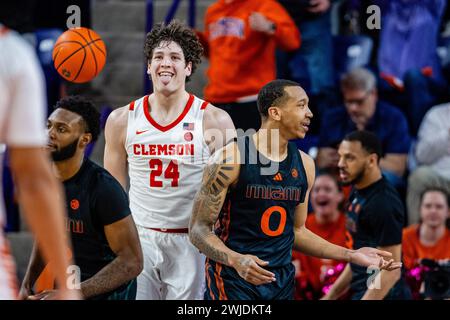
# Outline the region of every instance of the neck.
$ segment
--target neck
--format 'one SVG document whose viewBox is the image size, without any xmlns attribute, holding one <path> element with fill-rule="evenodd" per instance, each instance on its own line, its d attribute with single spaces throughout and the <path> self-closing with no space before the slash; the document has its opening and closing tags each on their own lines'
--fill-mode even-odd
<svg viewBox="0 0 450 320">
<path fill-rule="evenodd" d="M 84 157 L 84 149 L 83 152 L 77 152 L 73 157 L 63 161 L 60 161 L 54 162 L 54 169 L 56 177 L 61 181 L 65 181 L 69 179 L 75 175 L 80 169 L 83 163 Z"/>
<path fill-rule="evenodd" d="M 433 227 L 422 223 L 420 227 L 420 231 L 419 232 L 420 236 L 420 240 L 423 244 L 428 245 L 433 245 L 437 243 L 444 235 L 445 234 L 446 226 L 444 225 L 440 225 L 436 227 Z"/>
<path fill-rule="evenodd" d="M 169 95 L 165 95 L 161 93 L 156 92 L 151 95 L 149 99 L 153 100 L 152 106 L 156 106 L 158 108 L 167 110 L 174 106 L 183 105 L 182 103 L 183 99 L 185 102 L 189 98 L 189 94 L 184 90 L 180 90 Z"/>
<path fill-rule="evenodd" d="M 287 152 L 288 140 L 283 138 L 281 134 L 280 135 L 280 130 L 276 127 L 271 126 L 264 122 L 261 127 L 258 131 L 253 137 L 257 150 L 269 159 L 275 161 L 282 161 L 287 156 Z"/>
<path fill-rule="evenodd" d="M 382 177 L 381 171 L 379 167 L 378 166 L 373 170 L 369 170 L 365 172 L 363 177 L 360 181 L 355 184 L 356 189 L 362 189 L 367 187 L 380 180 Z"/>
</svg>

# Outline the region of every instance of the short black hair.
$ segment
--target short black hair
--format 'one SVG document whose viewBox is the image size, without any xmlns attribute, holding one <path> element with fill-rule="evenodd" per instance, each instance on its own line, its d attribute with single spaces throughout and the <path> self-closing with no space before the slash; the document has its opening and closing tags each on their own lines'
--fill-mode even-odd
<svg viewBox="0 0 450 320">
<path fill-rule="evenodd" d="M 258 94 L 257 101 L 257 105 L 260 115 L 264 118 L 268 118 L 268 109 L 273 106 L 277 105 L 278 106 L 283 104 L 289 96 L 285 90 L 286 87 L 299 86 L 300 88 L 300 84 L 290 80 L 278 79 L 270 82 L 265 85 L 261 89 Z"/>
<path fill-rule="evenodd" d="M 100 131 L 100 114 L 95 107 L 92 101 L 89 100 L 84 97 L 77 95 L 68 96 L 61 99 L 55 104 L 54 110 L 61 108 L 75 113 L 81 116 L 83 120 L 84 129 L 86 133 L 90 133 L 92 136 L 92 141 L 96 141 L 99 135 Z"/>
<path fill-rule="evenodd" d="M 168 42 L 172 41 L 178 44 L 182 48 L 186 63 L 192 62 L 192 75 L 194 72 L 198 64 L 200 64 L 203 53 L 203 47 L 198 37 L 193 30 L 183 24 L 177 20 L 173 20 L 167 25 L 163 23 L 156 24 L 148 34 L 147 32 L 145 43 L 144 52 L 148 62 L 150 62 L 152 58 L 154 49 L 162 42 L 168 41 Z M 189 81 L 191 77 L 187 77 L 187 81 Z"/>
<path fill-rule="evenodd" d="M 350 133 L 345 136 L 343 140 L 352 142 L 355 141 L 359 141 L 361 144 L 363 149 L 367 151 L 370 155 L 371 154 L 375 153 L 378 157 L 377 161 L 378 163 L 383 155 L 381 142 L 377 136 L 373 133 L 368 131 L 361 130 L 357 130 Z"/>
</svg>

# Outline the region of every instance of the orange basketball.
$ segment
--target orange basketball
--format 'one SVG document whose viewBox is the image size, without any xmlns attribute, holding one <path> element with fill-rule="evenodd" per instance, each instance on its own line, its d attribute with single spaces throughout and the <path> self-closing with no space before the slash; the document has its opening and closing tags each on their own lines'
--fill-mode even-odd
<svg viewBox="0 0 450 320">
<path fill-rule="evenodd" d="M 103 68 L 106 60 L 106 48 L 104 42 L 97 33 L 90 29 L 82 27 L 80 28 L 72 28 L 63 33 L 57 40 L 54 46 L 52 56 L 55 68 L 62 77 L 70 82 L 81 83 L 88 82 L 97 76 Z"/>
</svg>

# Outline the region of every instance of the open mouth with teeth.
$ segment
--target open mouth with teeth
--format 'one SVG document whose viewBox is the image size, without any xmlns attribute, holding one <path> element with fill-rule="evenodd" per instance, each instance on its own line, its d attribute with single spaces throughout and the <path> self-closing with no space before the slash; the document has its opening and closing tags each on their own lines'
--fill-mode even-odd
<svg viewBox="0 0 450 320">
<path fill-rule="evenodd" d="M 330 203 L 329 199 L 320 199 L 322 200 L 317 200 L 316 203 L 317 206 L 326 206 Z"/>
<path fill-rule="evenodd" d="M 308 131 L 309 129 L 309 127 L 310 123 L 308 122 L 304 122 L 306 123 L 301 123 L 301 127 L 305 130 Z"/>
</svg>

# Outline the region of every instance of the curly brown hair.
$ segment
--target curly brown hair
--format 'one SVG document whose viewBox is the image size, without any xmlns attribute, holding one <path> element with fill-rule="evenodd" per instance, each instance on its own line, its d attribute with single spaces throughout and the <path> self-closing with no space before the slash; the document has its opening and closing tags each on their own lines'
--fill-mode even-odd
<svg viewBox="0 0 450 320">
<path fill-rule="evenodd" d="M 195 71 L 197 66 L 201 61 L 201 57 L 203 53 L 203 47 L 194 31 L 177 20 L 173 20 L 167 25 L 160 23 L 156 24 L 146 36 L 144 51 L 148 63 L 152 60 L 153 51 L 161 42 L 168 41 L 176 42 L 181 48 L 185 58 L 186 64 L 191 62 L 192 66 L 192 75 Z M 191 80 L 188 76 L 186 81 Z"/>
</svg>

